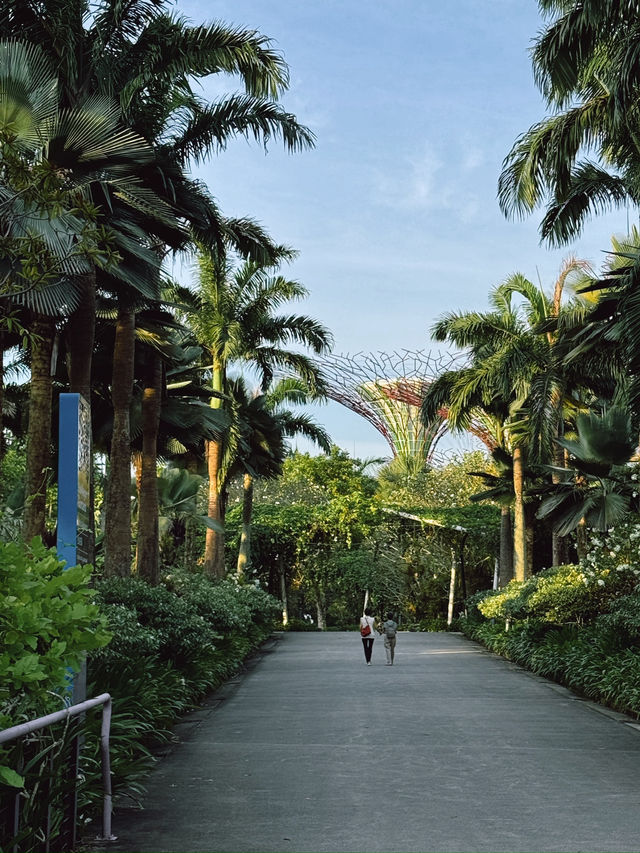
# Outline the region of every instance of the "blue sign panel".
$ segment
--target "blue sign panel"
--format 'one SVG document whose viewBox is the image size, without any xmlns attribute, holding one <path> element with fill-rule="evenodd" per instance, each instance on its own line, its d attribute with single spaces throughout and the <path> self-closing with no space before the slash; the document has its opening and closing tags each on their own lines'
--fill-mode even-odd
<svg viewBox="0 0 640 853">
<path fill-rule="evenodd" d="M 59 399 L 59 435 L 57 552 L 60 559 L 65 560 L 68 566 L 92 561 L 93 557 L 91 544 L 90 505 L 91 446 L 90 413 L 87 402 L 78 393 L 62 393 Z"/>
<path fill-rule="evenodd" d="M 57 523 L 57 556 L 66 562 L 67 567 L 93 562 L 93 540 L 90 523 L 91 451 L 91 434 L 90 409 L 85 399 L 77 393 L 61 393 L 59 399 L 58 510 Z M 86 699 L 86 664 L 83 664 L 79 673 L 68 671 L 69 682 L 65 689 L 68 693 L 67 702 L 77 703 Z"/>
</svg>

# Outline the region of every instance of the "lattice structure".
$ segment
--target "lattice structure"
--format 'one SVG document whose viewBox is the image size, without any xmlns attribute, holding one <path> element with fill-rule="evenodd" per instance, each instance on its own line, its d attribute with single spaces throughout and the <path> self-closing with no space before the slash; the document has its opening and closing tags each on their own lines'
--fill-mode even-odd
<svg viewBox="0 0 640 853">
<path fill-rule="evenodd" d="M 419 458 L 427 462 L 431 460 L 438 442 L 446 431 L 446 413 L 426 427 L 420 417 L 420 405 L 426 390 L 434 379 L 442 373 L 456 368 L 459 364 L 459 357 L 448 354 L 434 354 L 430 351 L 415 351 L 401 350 L 390 353 L 362 353 L 324 356 L 317 360 L 328 386 L 327 396 L 365 418 L 383 435 L 395 457 L 403 457 L 408 460 Z"/>
</svg>

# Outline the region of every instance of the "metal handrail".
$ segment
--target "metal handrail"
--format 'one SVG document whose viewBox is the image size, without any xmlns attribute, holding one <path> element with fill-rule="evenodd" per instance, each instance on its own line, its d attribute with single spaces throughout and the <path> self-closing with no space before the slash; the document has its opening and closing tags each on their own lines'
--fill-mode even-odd
<svg viewBox="0 0 640 853">
<path fill-rule="evenodd" d="M 112 796 L 109 743 L 112 703 L 110 693 L 105 693 L 96 697 L 68 707 L 60 711 L 0 731 L 0 745 L 10 741 L 87 711 L 103 704 L 101 732 L 101 762 L 103 786 L 103 817 L 102 824 L 103 834 L 98 839 L 105 841 L 112 841 L 116 839 L 111 833 Z"/>
</svg>

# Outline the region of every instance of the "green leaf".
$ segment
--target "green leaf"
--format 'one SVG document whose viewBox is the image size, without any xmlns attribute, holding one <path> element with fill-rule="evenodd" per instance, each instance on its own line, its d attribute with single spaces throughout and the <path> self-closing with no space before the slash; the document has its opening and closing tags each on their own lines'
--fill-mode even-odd
<svg viewBox="0 0 640 853">
<path fill-rule="evenodd" d="M 16 788 L 24 788 L 24 778 L 8 766 L 0 765 L 0 782 L 8 786 Z"/>
</svg>

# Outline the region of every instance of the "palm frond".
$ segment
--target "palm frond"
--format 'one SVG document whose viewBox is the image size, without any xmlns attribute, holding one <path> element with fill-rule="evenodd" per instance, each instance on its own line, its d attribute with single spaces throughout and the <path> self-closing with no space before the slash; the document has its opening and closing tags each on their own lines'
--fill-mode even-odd
<svg viewBox="0 0 640 853">
<path fill-rule="evenodd" d="M 277 103 L 247 95 L 231 95 L 206 108 L 200 109 L 188 122 L 179 136 L 174 138 L 173 145 L 186 161 L 190 159 L 197 163 L 203 162 L 215 152 L 224 150 L 229 140 L 239 136 L 262 143 L 266 150 L 271 139 L 281 140 L 288 151 L 294 152 L 314 147 L 315 135 L 306 127 L 300 124 L 293 114 L 289 113 Z"/>
</svg>

